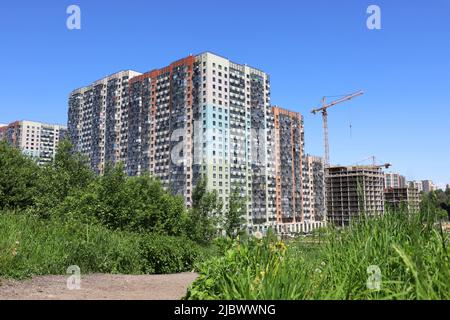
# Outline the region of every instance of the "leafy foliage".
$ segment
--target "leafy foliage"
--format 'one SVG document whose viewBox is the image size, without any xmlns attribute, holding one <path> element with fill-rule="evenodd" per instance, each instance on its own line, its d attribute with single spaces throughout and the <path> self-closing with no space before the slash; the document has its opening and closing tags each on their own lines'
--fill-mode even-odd
<svg viewBox="0 0 450 320">
<path fill-rule="evenodd" d="M 23 277 L 39 274 L 64 273 L 67 267 L 74 264 L 78 265 L 84 273 L 92 272 L 133 273 L 168 273 L 192 270 L 195 264 L 212 251 L 185 237 L 198 220 L 202 222 L 195 239 L 200 239 L 207 244 L 212 231 L 205 237 L 200 233 L 214 225 L 208 214 L 215 214 L 218 207 L 217 200 L 212 193 L 197 194 L 198 199 L 196 211 L 203 220 L 188 215 L 183 199 L 166 191 L 158 180 L 148 175 L 127 178 L 121 165 L 107 167 L 104 175 L 98 176 L 90 169 L 85 158 L 73 152 L 69 141 L 61 141 L 54 162 L 44 167 L 37 166 L 34 161 L 4 142 L 0 142 L 0 276 Z M 6 209 L 17 209 L 18 214 L 9 213 Z"/>
<path fill-rule="evenodd" d="M 206 190 L 207 183 L 206 179 L 200 179 L 193 191 L 192 198 L 192 207 L 189 211 L 187 222 L 187 235 L 193 240 L 197 242 L 206 244 L 211 243 L 217 232 L 217 226 L 219 223 L 220 218 L 219 214 L 223 206 L 217 195 L 216 191 L 210 192 Z"/>
<path fill-rule="evenodd" d="M 224 228 L 228 237 L 235 238 L 240 235 L 242 236 L 244 232 L 244 227 L 246 212 L 246 206 L 245 197 L 242 197 L 239 192 L 239 188 L 233 188 L 229 201 L 228 210 L 226 210 L 224 220 Z"/>
<path fill-rule="evenodd" d="M 0 209 L 4 209 L 25 208 L 34 204 L 34 196 L 36 192 L 37 186 L 36 180 L 38 175 L 39 169 L 37 165 L 31 159 L 26 157 L 18 150 L 9 146 L 5 141 L 0 141 Z"/>
</svg>

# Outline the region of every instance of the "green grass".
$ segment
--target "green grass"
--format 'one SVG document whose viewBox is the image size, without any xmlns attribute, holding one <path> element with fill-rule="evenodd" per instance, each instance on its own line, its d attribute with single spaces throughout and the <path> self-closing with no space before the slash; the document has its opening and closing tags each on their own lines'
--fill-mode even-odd
<svg viewBox="0 0 450 320">
<path fill-rule="evenodd" d="M 195 243 L 184 238 L 149 234 L 142 234 L 120 231 L 114 231 L 100 225 L 88 225 L 74 221 L 45 220 L 31 215 L 0 212 L 0 278 L 24 278 L 34 275 L 57 274 L 65 274 L 68 267 L 72 265 L 78 265 L 83 273 L 99 272 L 104 273 L 145 274 L 156 273 L 172 273 L 192 270 L 196 262 L 200 261 L 210 254 L 211 249 L 202 247 Z"/>
<path fill-rule="evenodd" d="M 409 215 L 404 212 L 392 212 L 375 219 L 364 219 L 345 229 L 328 228 L 321 237 L 320 244 L 307 237 L 287 242 L 287 249 L 283 242 L 278 241 L 273 237 L 267 237 L 261 240 L 252 239 L 235 242 L 228 249 L 223 257 L 215 257 L 200 265 L 200 276 L 189 289 L 186 299 L 450 299 L 450 264 L 449 235 L 443 233 L 435 223 L 435 217 L 431 214 Z M 369 278 L 368 270 L 369 266 L 377 266 L 381 273 L 381 286 L 379 291 L 366 285 Z"/>
</svg>

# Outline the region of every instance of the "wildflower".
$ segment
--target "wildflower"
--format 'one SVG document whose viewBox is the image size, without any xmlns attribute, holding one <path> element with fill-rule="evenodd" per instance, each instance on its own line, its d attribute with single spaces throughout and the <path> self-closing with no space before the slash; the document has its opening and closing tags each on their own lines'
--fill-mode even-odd
<svg viewBox="0 0 450 320">
<path fill-rule="evenodd" d="M 17 254 L 17 249 L 15 248 L 13 248 L 12 255 L 14 258 Z"/>
<path fill-rule="evenodd" d="M 322 261 L 321 264 L 323 266 L 327 265 L 326 264 L 325 261 Z"/>
<path fill-rule="evenodd" d="M 322 271 L 320 268 L 316 268 L 315 271 L 315 272 L 320 274 Z"/>
<path fill-rule="evenodd" d="M 259 240 L 261 240 L 263 236 L 261 232 L 260 231 L 256 231 L 254 234 L 254 237 Z"/>
</svg>

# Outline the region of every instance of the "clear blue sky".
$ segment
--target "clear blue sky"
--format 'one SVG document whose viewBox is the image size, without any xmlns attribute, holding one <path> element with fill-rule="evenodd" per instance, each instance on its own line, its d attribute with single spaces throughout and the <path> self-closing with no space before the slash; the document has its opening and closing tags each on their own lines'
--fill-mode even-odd
<svg viewBox="0 0 450 320">
<path fill-rule="evenodd" d="M 363 88 L 366 93 L 352 101 L 329 109 L 331 159 L 334 164 L 353 164 L 374 154 L 382 162 L 392 162 L 394 171 L 399 171 L 411 179 L 431 179 L 438 183 L 450 183 L 450 5 L 450 0 L 411 1 L 319 0 L 275 1 L 248 0 L 216 1 L 147 1 L 139 0 L 117 1 L 110 0 L 2 1 L 0 5 L 1 76 L 0 81 L 0 123 L 7 123 L 17 119 L 26 119 L 65 124 L 67 117 L 67 96 L 72 89 L 85 85 L 101 77 L 123 69 L 133 69 L 142 72 L 165 65 L 190 53 L 213 51 L 240 63 L 247 63 L 271 74 L 272 103 L 300 112 L 305 115 L 306 152 L 319 155 L 323 154 L 321 117 L 312 115 L 308 112 L 319 103 L 322 96 L 344 94 Z M 66 28 L 66 7 L 74 3 L 81 7 L 83 29 L 71 31 Z M 371 4 L 380 5 L 382 13 L 382 30 L 367 30 L 366 25 L 366 8 Z"/>
</svg>

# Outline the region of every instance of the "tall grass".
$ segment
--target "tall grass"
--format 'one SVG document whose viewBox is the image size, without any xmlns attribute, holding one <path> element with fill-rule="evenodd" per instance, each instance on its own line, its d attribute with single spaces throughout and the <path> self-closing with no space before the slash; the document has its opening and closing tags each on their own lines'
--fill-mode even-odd
<svg viewBox="0 0 450 320">
<path fill-rule="evenodd" d="M 201 275 L 191 287 L 187 295 L 187 299 L 450 299 L 450 262 L 449 237 L 436 224 L 436 217 L 430 212 L 413 215 L 403 212 L 389 212 L 383 216 L 369 219 L 364 218 L 345 229 L 328 228 L 320 244 L 315 244 L 301 239 L 288 243 L 288 248 L 271 236 L 261 240 L 252 239 L 235 243 L 228 249 L 224 257 L 211 259 L 200 267 Z M 366 285 L 369 278 L 368 267 L 379 268 L 381 279 L 379 288 Z"/>
<path fill-rule="evenodd" d="M 25 278 L 33 275 L 54 274 L 64 274 L 69 266 L 78 264 L 83 274 L 93 272 L 135 274 L 150 273 L 171 273 L 192 270 L 195 263 L 203 259 L 208 253 L 206 249 L 189 240 L 182 238 L 150 234 L 142 234 L 120 231 L 113 231 L 101 225 L 89 225 L 73 221 L 59 221 L 54 219 L 44 220 L 31 215 L 0 212 L 0 277 Z"/>
</svg>

